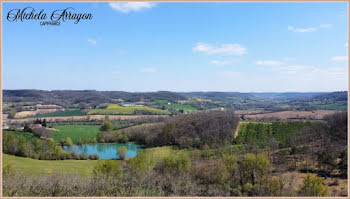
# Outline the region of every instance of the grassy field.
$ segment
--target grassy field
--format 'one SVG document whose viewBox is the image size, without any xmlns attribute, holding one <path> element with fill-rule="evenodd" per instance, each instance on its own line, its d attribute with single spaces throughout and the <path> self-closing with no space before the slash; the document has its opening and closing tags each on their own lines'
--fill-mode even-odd
<svg viewBox="0 0 350 199">
<path fill-rule="evenodd" d="M 170 103 L 166 100 L 157 100 L 151 103 L 151 105 L 152 107 L 157 108 L 162 108 L 164 105 L 164 108 L 169 109 L 174 109 L 178 111 L 182 109 L 185 112 L 193 112 L 198 111 L 198 109 L 188 104 L 181 104 L 173 103 L 167 104 Z"/>
<path fill-rule="evenodd" d="M 75 145 L 81 137 L 81 139 L 85 136 L 89 138 L 95 138 L 97 134 L 99 131 L 100 126 L 98 125 L 60 125 L 58 126 L 54 126 L 53 128 L 60 130 L 58 131 L 53 131 L 54 136 L 54 140 L 58 143 L 60 139 L 65 139 L 68 137 L 70 137 Z"/>
<path fill-rule="evenodd" d="M 93 168 L 97 161 L 95 160 L 36 160 L 36 159 L 20 157 L 6 154 L 3 153 L 3 166 L 9 165 L 25 174 L 36 175 L 48 175 L 53 174 L 59 172 L 80 174 L 81 175 L 92 175 Z M 145 150 L 146 153 L 150 153 L 156 162 L 167 156 L 171 155 L 174 151 L 173 147 L 166 146 L 168 147 L 158 147 L 146 149 Z M 119 159 L 114 161 L 120 161 Z"/>
<path fill-rule="evenodd" d="M 48 175 L 53 174 L 59 172 L 68 173 L 72 173 L 84 175 L 92 175 L 93 168 L 97 161 L 95 160 L 38 160 L 34 159 L 15 156 L 11 155 L 3 154 L 2 155 L 3 166 L 11 165 L 13 169 L 18 170 L 26 174 L 39 176 L 40 175 Z"/>
<path fill-rule="evenodd" d="M 4 109 L 5 109 L 11 106 L 11 104 L 6 104 L 8 103 L 2 105 L 3 110 Z"/>
<path fill-rule="evenodd" d="M 86 114 L 82 113 L 80 109 L 71 109 L 64 111 L 60 111 L 52 113 L 39 115 L 28 117 L 26 118 L 32 118 L 49 117 L 59 117 L 76 116 L 82 116 Z"/>
<path fill-rule="evenodd" d="M 157 109 L 149 107 L 144 106 L 136 107 L 132 106 L 128 107 L 124 107 L 116 104 L 111 104 L 105 109 L 94 109 L 88 112 L 89 115 L 140 115 L 144 114 L 146 115 L 150 114 L 161 115 L 165 115 L 170 114 L 168 111 L 164 110 Z"/>
<path fill-rule="evenodd" d="M 310 103 L 308 104 L 322 110 L 347 110 L 347 105 L 345 104 L 334 103 L 330 104 L 320 104 L 314 103 Z"/>
</svg>

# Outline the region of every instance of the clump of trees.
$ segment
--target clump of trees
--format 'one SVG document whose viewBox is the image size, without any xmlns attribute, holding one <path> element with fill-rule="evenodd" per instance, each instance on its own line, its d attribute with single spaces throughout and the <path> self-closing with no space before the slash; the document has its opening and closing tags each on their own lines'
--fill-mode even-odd
<svg viewBox="0 0 350 199">
<path fill-rule="evenodd" d="M 95 138 L 90 138 L 86 136 L 82 137 L 84 138 L 79 138 L 76 144 L 78 145 L 87 144 L 95 144 L 97 143 L 97 139 Z"/>
<path fill-rule="evenodd" d="M 232 154 L 226 154 L 222 158 L 209 160 L 194 161 L 189 153 L 184 150 L 182 150 L 158 160 L 154 159 L 150 153 L 141 153 L 136 157 L 122 162 L 115 160 L 99 160 L 95 166 L 91 177 L 72 175 L 57 174 L 53 176 L 41 177 L 28 176 L 24 178 L 22 174 L 8 170 L 3 180 L 4 188 L 4 196 L 117 196 L 121 197 L 130 196 L 252 196 L 291 195 L 286 191 L 290 188 L 285 185 L 280 178 L 276 177 L 271 178 L 270 163 L 265 155 L 261 154 L 248 154 L 244 157 L 239 157 Z"/>
<path fill-rule="evenodd" d="M 65 151 L 59 146 L 56 144 L 52 138 L 48 139 L 40 139 L 35 137 L 29 140 L 22 135 L 16 135 L 12 132 L 8 132 L 3 134 L 3 152 L 7 154 L 15 155 L 17 156 L 28 157 L 41 160 L 53 160 L 76 159 L 81 160 L 89 158 L 85 155 L 78 155 L 73 152 L 69 153 Z M 94 159 L 99 159 L 99 156 L 90 156 Z M 68 143 L 72 141 L 69 139 L 71 138 L 67 139 Z"/>
<path fill-rule="evenodd" d="M 184 115 L 179 115 L 162 123 L 146 125 L 144 126 L 124 129 L 120 131 L 113 132 L 109 131 L 100 132 L 97 137 L 98 142 L 121 142 L 134 141 L 147 147 L 151 147 L 171 145 L 176 145 L 182 148 L 200 148 L 205 145 L 211 148 L 219 148 L 232 142 L 239 120 L 232 111 L 211 111 L 209 112 L 202 112 Z"/>
<path fill-rule="evenodd" d="M 61 146 L 72 146 L 73 144 L 73 142 L 70 137 L 65 138 L 67 139 L 60 139 L 59 143 L 60 143 Z"/>
<path fill-rule="evenodd" d="M 303 179 L 303 183 L 299 191 L 302 196 L 326 196 L 328 195 L 328 191 L 326 187 L 323 182 L 322 178 L 319 177 L 315 175 L 308 173 Z"/>
<path fill-rule="evenodd" d="M 101 131 L 110 131 L 114 129 L 114 126 L 112 122 L 108 121 L 104 121 L 104 122 L 100 128 Z"/>
</svg>

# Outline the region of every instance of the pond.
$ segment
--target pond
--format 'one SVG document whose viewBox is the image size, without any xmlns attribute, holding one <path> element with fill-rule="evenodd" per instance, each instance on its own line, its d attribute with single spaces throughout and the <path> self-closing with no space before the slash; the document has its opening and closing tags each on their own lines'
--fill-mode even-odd
<svg viewBox="0 0 350 199">
<path fill-rule="evenodd" d="M 74 152 L 79 155 L 84 154 L 89 155 L 94 154 L 99 155 L 100 159 L 119 159 L 117 152 L 120 147 L 124 146 L 126 147 L 128 152 L 127 154 L 127 158 L 131 158 L 136 156 L 138 152 L 141 148 L 140 146 L 134 143 L 127 143 L 123 144 L 119 143 L 105 143 L 101 144 L 87 144 L 81 145 L 63 146 L 63 149 L 68 152 Z"/>
</svg>

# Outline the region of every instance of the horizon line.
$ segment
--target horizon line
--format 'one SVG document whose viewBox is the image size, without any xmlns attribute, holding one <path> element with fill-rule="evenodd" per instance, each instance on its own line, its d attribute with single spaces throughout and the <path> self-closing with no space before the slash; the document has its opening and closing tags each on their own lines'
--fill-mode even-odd
<svg viewBox="0 0 350 199">
<path fill-rule="evenodd" d="M 167 90 L 147 91 L 135 91 L 115 90 L 106 90 L 86 89 L 51 89 L 53 90 L 45 89 L 2 89 L 2 91 L 14 91 L 18 90 L 35 91 L 50 91 L 48 92 L 55 91 L 89 91 L 108 92 L 120 92 L 139 93 L 145 93 L 160 92 L 164 92 L 183 93 L 191 93 L 198 92 L 207 93 L 211 92 L 228 93 L 323 93 L 342 92 L 348 92 L 348 90 L 343 90 L 323 91 L 220 91 L 216 90 L 206 91 L 175 91 Z"/>
</svg>

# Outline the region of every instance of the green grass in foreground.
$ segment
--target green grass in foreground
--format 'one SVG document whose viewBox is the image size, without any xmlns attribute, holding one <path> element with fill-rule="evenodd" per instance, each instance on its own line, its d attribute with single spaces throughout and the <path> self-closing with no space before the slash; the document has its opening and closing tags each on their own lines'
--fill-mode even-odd
<svg viewBox="0 0 350 199">
<path fill-rule="evenodd" d="M 64 111 L 60 111 L 52 113 L 40 115 L 28 117 L 29 118 L 33 118 L 50 117 L 60 117 L 77 116 L 81 116 L 86 115 L 79 109 L 71 109 Z"/>
<path fill-rule="evenodd" d="M 60 172 L 65 173 L 73 173 L 83 175 L 92 175 L 93 168 L 97 161 L 95 160 L 36 160 L 36 159 L 20 157 L 6 154 L 3 153 L 3 166 L 10 164 L 14 170 L 18 170 L 26 174 L 37 175 L 35 176 L 44 175 L 48 175 Z"/>
<path fill-rule="evenodd" d="M 28 175 L 37 175 L 35 176 L 44 175 L 48 175 L 61 172 L 66 173 L 71 173 L 90 176 L 97 161 L 98 160 L 36 160 L 36 159 L 20 157 L 6 154 L 3 153 L 3 166 L 11 165 L 13 169 L 20 171 Z M 175 150 L 170 146 L 165 147 L 160 147 L 150 148 L 145 150 L 146 153 L 152 153 L 152 157 L 156 162 L 167 156 L 171 155 Z M 119 160 L 113 160 L 116 161 L 121 161 Z"/>
<path fill-rule="evenodd" d="M 96 136 L 99 131 L 100 126 L 98 125 L 60 125 L 52 127 L 59 130 L 60 131 L 52 131 L 54 135 L 54 139 L 56 143 L 58 143 L 60 139 L 65 139 L 68 137 L 70 137 L 75 145 L 78 141 L 80 137 L 82 140 L 85 136 L 91 139 L 92 138 L 96 138 Z"/>
</svg>

